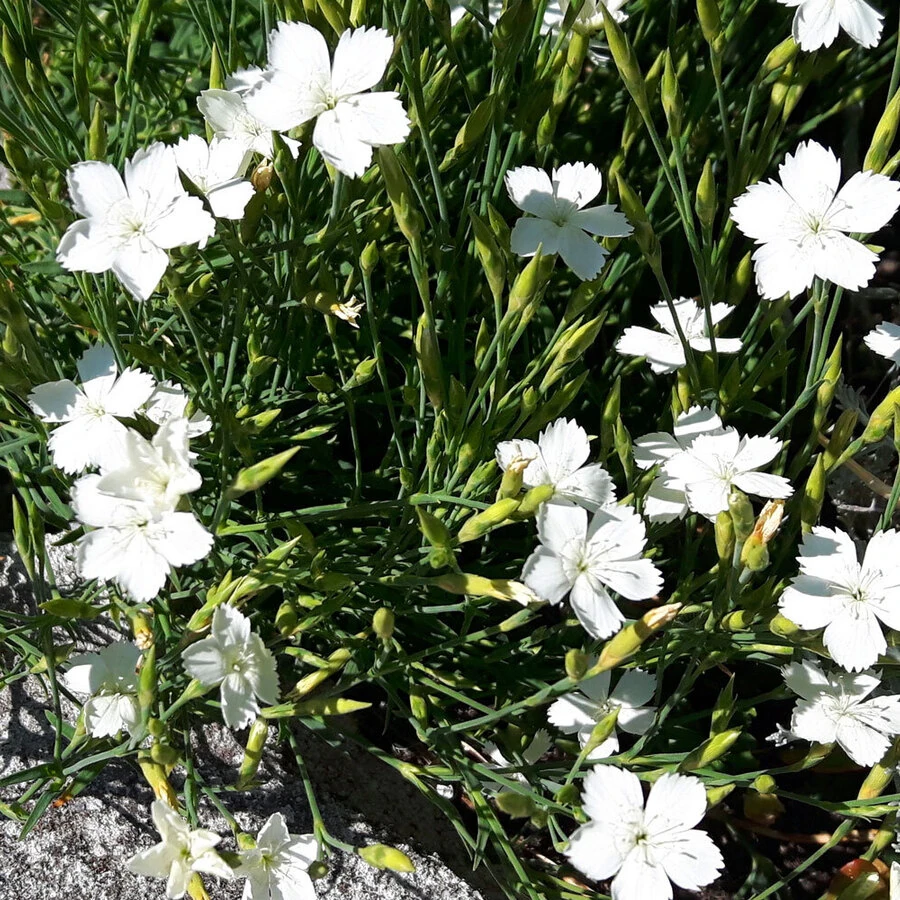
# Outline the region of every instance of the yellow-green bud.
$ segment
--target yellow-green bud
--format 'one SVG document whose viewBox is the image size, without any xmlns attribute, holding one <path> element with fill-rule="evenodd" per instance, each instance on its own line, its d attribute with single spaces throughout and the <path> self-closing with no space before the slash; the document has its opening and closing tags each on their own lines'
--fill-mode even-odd
<svg viewBox="0 0 900 900">
<path fill-rule="evenodd" d="M 637 194 L 620 175 L 617 175 L 617 184 L 620 203 L 622 210 L 634 229 L 633 236 L 648 264 L 654 272 L 661 272 L 661 255 L 659 241 L 649 220 L 645 207 Z"/>
<path fill-rule="evenodd" d="M 363 272 L 368 275 L 372 273 L 377 265 L 379 260 L 379 250 L 375 241 L 367 243 L 360 256 L 360 265 Z"/>
<path fill-rule="evenodd" d="M 745 818 L 768 827 L 772 825 L 786 810 L 775 793 L 751 791 L 746 791 L 743 798 L 743 810 Z"/>
<path fill-rule="evenodd" d="M 769 622 L 769 630 L 775 635 L 789 639 L 794 638 L 800 630 L 798 626 L 788 619 L 781 613 L 777 613 Z"/>
<path fill-rule="evenodd" d="M 375 868 L 391 870 L 396 872 L 405 873 L 415 872 L 415 866 L 407 855 L 393 847 L 381 844 L 375 844 L 367 847 L 358 848 L 357 853 L 366 863 Z"/>
<path fill-rule="evenodd" d="M 715 45 L 722 30 L 718 0 L 697 0 L 697 10 L 702 32 L 705 39 L 711 46 Z"/>
<path fill-rule="evenodd" d="M 843 410 L 829 436 L 828 443 L 824 453 L 824 463 L 826 471 L 830 471 L 848 447 L 857 423 L 858 414 L 854 409 Z M 862 437 L 859 442 L 862 443 Z"/>
<path fill-rule="evenodd" d="M 698 747 L 686 756 L 679 767 L 679 771 L 687 772 L 706 767 L 726 754 L 738 739 L 742 732 L 741 728 L 733 728 L 715 735 L 706 740 Z"/>
<path fill-rule="evenodd" d="M 698 184 L 695 201 L 695 209 L 701 225 L 706 229 L 712 229 L 714 224 L 717 210 L 717 198 L 715 177 L 713 171 L 712 160 L 707 158 Z"/>
<path fill-rule="evenodd" d="M 731 783 L 706 789 L 707 804 L 707 808 L 711 809 L 721 802 L 735 789 L 735 783 Z"/>
<path fill-rule="evenodd" d="M 489 95 L 481 100 L 467 117 L 457 134 L 453 146 L 445 155 L 439 167 L 439 171 L 444 171 L 451 167 L 458 158 L 478 145 L 493 118 L 495 98 L 493 94 Z"/>
<path fill-rule="evenodd" d="M 843 339 L 839 337 L 826 365 L 823 382 L 818 389 L 813 418 L 813 435 L 816 436 L 821 431 L 834 396 L 837 384 L 841 374 L 841 358 Z"/>
<path fill-rule="evenodd" d="M 754 515 L 752 506 L 746 494 L 736 488 L 732 488 L 728 501 L 729 509 L 734 526 L 736 540 L 742 543 L 749 537 L 753 530 L 754 524 Z"/>
<path fill-rule="evenodd" d="M 325 877 L 329 872 L 327 864 L 322 861 L 314 861 L 309 867 L 307 871 L 312 880 L 319 880 Z"/>
<path fill-rule="evenodd" d="M 666 49 L 664 56 L 664 67 L 661 85 L 661 97 L 665 115 L 674 139 L 680 138 L 682 130 L 683 99 L 674 66 L 672 60 L 670 51 Z"/>
<path fill-rule="evenodd" d="M 526 458 L 518 458 L 509 463 L 503 474 L 496 498 L 498 500 L 518 497 L 522 490 L 523 486 L 523 473 L 528 466 L 531 460 Z"/>
<path fill-rule="evenodd" d="M 476 251 L 489 284 L 490 289 L 495 301 L 499 302 L 506 290 L 506 258 L 494 233 L 486 222 L 471 210 L 469 214 L 472 222 Z"/>
<path fill-rule="evenodd" d="M 248 492 L 257 490 L 281 472 L 284 467 L 299 450 L 300 446 L 289 449 L 239 471 L 231 486 L 225 492 L 231 500 Z"/>
<path fill-rule="evenodd" d="M 529 818 L 534 814 L 537 808 L 531 797 L 512 791 L 505 790 L 498 793 L 495 799 L 497 807 L 504 813 L 514 819 L 519 818 Z"/>
<path fill-rule="evenodd" d="M 598 662 L 585 674 L 587 678 L 621 665 L 637 652 L 646 640 L 674 620 L 682 606 L 679 602 L 661 606 L 648 611 L 642 618 L 620 630 L 602 649 Z"/>
<path fill-rule="evenodd" d="M 299 621 L 298 613 L 294 606 L 290 600 L 285 600 L 279 607 L 276 613 L 275 621 L 276 627 L 282 636 L 290 636 L 295 630 Z"/>
<path fill-rule="evenodd" d="M 604 4 L 600 4 L 604 20 L 604 27 L 609 47 L 616 65 L 624 82 L 636 105 L 645 117 L 650 117 L 651 113 L 645 85 L 645 81 L 635 54 L 630 42 L 615 19 L 609 12 Z"/>
<path fill-rule="evenodd" d="M 581 754 L 582 758 L 587 758 L 591 753 L 594 750 L 607 740 L 614 733 L 619 711 L 619 707 L 615 707 L 612 711 L 606 714 L 594 727 L 588 740 L 582 749 Z"/>
<path fill-rule="evenodd" d="M 385 607 L 381 607 L 374 613 L 372 623 L 373 631 L 382 641 L 386 643 L 390 641 L 393 635 L 395 626 L 395 613 L 390 609 Z"/>
<path fill-rule="evenodd" d="M 379 147 L 376 152 L 379 168 L 382 174 L 397 224 L 414 251 L 418 253 L 423 225 L 422 216 L 416 208 L 414 196 L 393 147 Z"/>
<path fill-rule="evenodd" d="M 770 74 L 790 63 L 795 57 L 799 51 L 799 47 L 792 37 L 788 37 L 773 49 L 767 56 L 757 77 L 760 81 Z"/>
<path fill-rule="evenodd" d="M 483 511 L 466 520 L 458 534 L 458 541 L 462 543 L 479 538 L 510 518 L 511 514 L 519 508 L 519 501 L 514 498 L 506 498 L 495 503 Z"/>
<path fill-rule="evenodd" d="M 865 444 L 880 441 L 892 427 L 897 408 L 900 404 L 900 386 L 890 391 L 883 401 L 875 408 L 861 437 Z"/>
<path fill-rule="evenodd" d="M 519 502 L 514 514 L 510 517 L 518 521 L 530 518 L 536 516 L 539 508 L 544 502 L 548 501 L 553 497 L 554 491 L 553 485 L 546 484 L 542 484 L 528 490 Z"/>
<path fill-rule="evenodd" d="M 450 546 L 452 539 L 449 531 L 444 523 L 439 519 L 421 506 L 415 506 L 416 512 L 419 522 L 419 526 L 420 530 L 430 544 L 434 547 L 446 547 Z"/>
<path fill-rule="evenodd" d="M 441 358 L 436 335 L 428 322 L 427 316 L 423 313 L 419 321 L 415 336 L 414 344 L 415 352 L 426 393 L 435 410 L 440 411 L 445 405 Z"/>
<path fill-rule="evenodd" d="M 267 720 L 261 716 L 257 716 L 249 731 L 243 759 L 240 766 L 237 785 L 238 789 L 245 789 L 255 777 L 262 758 L 263 750 L 268 736 L 269 728 Z"/>
<path fill-rule="evenodd" d="M 88 160 L 105 161 L 107 154 L 107 131 L 105 123 L 102 104 L 98 100 L 94 105 L 88 133 Z"/>
<path fill-rule="evenodd" d="M 526 606 L 540 601 L 539 597 L 523 583 L 511 580 L 497 579 L 488 579 L 481 576 L 460 573 L 449 573 L 433 579 L 430 583 L 452 594 L 474 596 L 486 596 L 506 601 L 513 601 Z"/>
<path fill-rule="evenodd" d="M 506 327 L 517 326 L 530 321 L 537 309 L 542 290 L 549 279 L 555 264 L 555 255 L 542 253 L 539 249 L 515 279 L 510 290 L 506 315 L 503 321 Z"/>
<path fill-rule="evenodd" d="M 729 512 L 723 511 L 718 514 L 715 523 L 715 539 L 717 551 L 720 560 L 724 563 L 730 565 L 733 556 L 735 544 L 735 537 L 733 521 Z"/>
<path fill-rule="evenodd" d="M 564 786 L 555 794 L 554 799 L 558 804 L 569 806 L 573 806 L 579 802 L 580 797 L 580 793 L 577 785 L 573 783 Z"/>
<path fill-rule="evenodd" d="M 897 91 L 888 104 L 876 128 L 864 162 L 863 169 L 879 173 L 885 166 L 896 136 L 900 119 L 900 91 Z"/>
<path fill-rule="evenodd" d="M 612 389 L 606 399 L 601 418 L 600 434 L 601 454 L 605 457 L 613 449 L 615 438 L 616 422 L 620 419 L 621 396 L 621 377 L 617 377 Z"/>
<path fill-rule="evenodd" d="M 574 681 L 580 681 L 584 676 L 590 664 L 590 656 L 577 649 L 573 648 L 566 652 L 565 661 L 565 667 L 566 675 Z"/>
</svg>

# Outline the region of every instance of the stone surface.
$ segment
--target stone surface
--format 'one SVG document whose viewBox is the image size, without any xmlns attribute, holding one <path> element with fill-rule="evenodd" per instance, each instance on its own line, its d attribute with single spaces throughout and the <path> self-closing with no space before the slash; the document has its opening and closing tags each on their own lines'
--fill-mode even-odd
<svg viewBox="0 0 900 900">
<path fill-rule="evenodd" d="M 325 824 L 334 837 L 355 847 L 378 842 L 396 845 L 412 858 L 417 872 L 402 874 L 372 869 L 355 855 L 337 851 L 328 859 L 329 873 L 316 883 L 317 895 L 328 900 L 481 900 L 498 896 L 486 876 L 470 871 L 467 857 L 452 827 L 412 786 L 369 755 L 353 748 L 336 749 L 306 731 L 298 737 Z M 18 841 L 19 824 L 0 816 L 0 900 L 160 900 L 165 896 L 164 881 L 131 876 L 124 864 L 135 851 L 157 842 L 148 811 L 153 796 L 134 763 L 110 764 L 85 791 L 58 809 L 51 806 L 25 841 Z M 30 676 L 12 682 L 0 695 L 0 778 L 51 758 L 54 734 L 44 714 L 51 704 L 40 679 Z M 222 799 L 245 831 L 255 833 L 272 812 L 282 811 L 293 833 L 311 832 L 309 805 L 293 759 L 276 747 L 268 748 L 259 772 L 263 783 L 249 792 L 228 792 Z M 232 784 L 243 750 L 236 736 L 222 726 L 206 724 L 192 735 L 198 771 L 208 784 Z M 31 611 L 27 577 L 8 544 L 0 547 L 0 609 Z M 221 848 L 236 850 L 228 824 L 210 803 L 204 800 L 199 807 L 201 825 L 227 836 Z M 79 637 L 79 650 L 102 646 L 115 635 L 112 623 L 94 622 Z M 75 582 L 70 552 L 54 547 L 51 558 L 57 582 L 62 588 Z M 239 900 L 244 882 L 222 882 L 206 879 L 212 900 Z M 19 788 L 0 789 L 0 800 L 14 799 Z M 74 708 L 67 709 L 67 718 L 74 719 Z"/>
</svg>

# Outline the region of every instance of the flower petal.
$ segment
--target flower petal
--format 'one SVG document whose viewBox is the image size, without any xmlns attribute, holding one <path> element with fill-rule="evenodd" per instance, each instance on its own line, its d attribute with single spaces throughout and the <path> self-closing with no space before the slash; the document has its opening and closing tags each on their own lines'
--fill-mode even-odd
<svg viewBox="0 0 900 900">
<path fill-rule="evenodd" d="M 788 154 L 779 168 L 779 174 L 783 187 L 803 212 L 819 221 L 823 220 L 837 193 L 841 175 L 841 164 L 832 151 L 813 140 L 800 144 L 793 155 Z"/>
<path fill-rule="evenodd" d="M 331 89 L 335 97 L 344 97 L 371 89 L 382 79 L 394 48 L 394 40 L 386 30 L 379 28 L 363 28 L 344 31 L 341 35 L 335 52 L 331 76 Z"/>
<path fill-rule="evenodd" d="M 572 226 L 559 228 L 558 241 L 558 251 L 563 260 L 576 275 L 582 280 L 592 280 L 600 273 L 603 268 L 608 252 L 578 227 Z"/>
<path fill-rule="evenodd" d="M 586 431 L 573 420 L 559 418 L 541 432 L 538 441 L 538 446 L 551 482 L 555 484 L 576 471 L 586 462 L 590 454 L 590 444 Z"/>
<path fill-rule="evenodd" d="M 345 175 L 352 178 L 358 177 L 365 173 L 371 163 L 373 154 L 372 146 L 360 139 L 353 111 L 349 104 L 343 103 L 336 108 L 323 112 L 317 119 L 313 135 L 313 143 L 325 160 Z"/>
<path fill-rule="evenodd" d="M 553 222 L 540 218 L 522 217 L 514 225 L 511 235 L 511 251 L 517 255 L 529 257 L 535 255 L 540 246 L 543 255 L 549 255 L 558 252 L 563 229 Z"/>
<path fill-rule="evenodd" d="M 837 5 L 837 13 L 841 26 L 853 40 L 865 48 L 875 47 L 879 42 L 882 30 L 884 16 L 862 0 L 853 0 L 853 2 L 845 2 Z"/>
<path fill-rule="evenodd" d="M 565 164 L 552 171 L 552 182 L 554 195 L 559 199 L 568 201 L 575 205 L 579 210 L 598 195 L 602 187 L 603 182 L 602 175 L 598 168 L 592 164 L 578 162 Z"/>
<path fill-rule="evenodd" d="M 820 233 L 813 262 L 818 276 L 853 291 L 857 291 L 869 284 L 875 273 L 879 257 L 865 245 L 837 231 Z"/>
<path fill-rule="evenodd" d="M 831 206 L 828 216 L 828 226 L 845 232 L 874 233 L 889 223 L 900 207 L 900 184 L 882 175 L 869 171 L 855 173 L 840 190 Z"/>
<path fill-rule="evenodd" d="M 611 877 L 621 868 L 624 858 L 615 841 L 613 829 L 592 822 L 578 828 L 569 838 L 569 847 L 565 854 L 570 863 L 589 878 L 599 880 Z M 607 765 L 599 768 L 612 768 Z"/>
<path fill-rule="evenodd" d="M 700 822 L 706 812 L 707 800 L 702 781 L 694 776 L 671 773 L 665 773 L 653 785 L 646 803 L 644 818 L 645 826 L 652 840 L 654 833 L 678 831 L 690 829 Z"/>
<path fill-rule="evenodd" d="M 623 820 L 629 820 L 637 813 L 643 813 L 644 800 L 640 782 L 637 776 L 632 772 L 609 765 L 593 767 L 584 779 L 582 787 L 582 805 L 585 812 L 595 823 L 617 825 Z"/>
<path fill-rule="evenodd" d="M 599 710 L 599 704 L 578 692 L 572 692 L 562 696 L 549 706 L 547 713 L 548 721 L 565 733 L 574 733 L 582 729 L 592 729 L 596 723 L 597 719 L 596 715 Z"/>
<path fill-rule="evenodd" d="M 61 239 L 56 251 L 57 262 L 68 271 L 83 271 L 93 273 L 100 273 L 108 270 L 112 267 L 115 257 L 115 248 L 102 228 L 88 220 L 79 220 L 70 225 Z"/>
<path fill-rule="evenodd" d="M 127 246 L 118 248 L 111 268 L 118 279 L 134 298 L 142 301 L 148 299 L 156 289 L 168 266 L 169 258 L 165 251 L 146 240 L 130 242 Z"/>
<path fill-rule="evenodd" d="M 633 228 L 624 214 L 618 211 L 614 205 L 603 205 L 586 209 L 580 209 L 569 217 L 569 224 L 597 236 L 606 237 L 626 237 L 632 234 Z"/>
<path fill-rule="evenodd" d="M 221 703 L 224 722 L 231 728 L 237 730 L 248 726 L 259 713 L 259 707 L 254 696 L 250 683 L 241 673 L 231 672 L 226 676 L 221 685 Z"/>
<path fill-rule="evenodd" d="M 669 879 L 681 888 L 691 891 L 698 891 L 702 887 L 715 881 L 724 865 L 722 854 L 707 834 L 699 830 L 691 830 L 680 834 L 671 843 L 663 844 L 660 863 Z"/>
<path fill-rule="evenodd" d="M 570 594 L 570 604 L 578 619 L 590 636 L 602 639 L 610 636 L 618 631 L 625 618 L 601 585 L 583 575 L 576 579 Z"/>
<path fill-rule="evenodd" d="M 93 161 L 76 163 L 66 173 L 67 182 L 74 208 L 81 216 L 104 218 L 112 205 L 126 198 L 127 194 L 123 180 L 116 168 L 108 163 Z"/>
<path fill-rule="evenodd" d="M 658 374 L 668 374 L 686 365 L 684 350 L 679 340 L 675 337 L 639 326 L 628 326 L 616 344 L 616 349 L 620 354 L 646 358 L 652 370 Z"/>
<path fill-rule="evenodd" d="M 553 186 L 550 178 L 544 170 L 534 167 L 522 166 L 508 171 L 505 176 L 505 184 L 511 200 L 521 210 L 544 219 L 554 219 L 557 211 L 553 193 Z"/>
<path fill-rule="evenodd" d="M 540 547 L 529 556 L 524 565 L 521 577 L 525 584 L 543 599 L 554 604 L 559 603 L 569 591 L 571 587 L 569 580 L 563 569 L 561 559 L 550 550 L 544 547 Z"/>
</svg>

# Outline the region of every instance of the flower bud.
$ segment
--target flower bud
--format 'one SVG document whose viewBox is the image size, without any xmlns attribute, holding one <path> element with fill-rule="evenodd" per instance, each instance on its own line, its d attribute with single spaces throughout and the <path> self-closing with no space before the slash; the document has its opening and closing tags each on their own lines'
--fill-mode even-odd
<svg viewBox="0 0 900 900">
<path fill-rule="evenodd" d="M 826 472 L 830 471 L 842 457 L 849 445 L 858 420 L 858 414 L 855 410 L 847 409 L 842 412 L 831 432 L 823 455 Z M 862 436 L 852 447 L 857 451 L 864 442 Z M 884 425 L 885 434 L 888 426 Z"/>
<path fill-rule="evenodd" d="M 676 140 L 680 138 L 682 131 L 682 119 L 684 104 L 676 72 L 672 60 L 670 51 L 666 49 L 664 56 L 664 67 L 661 85 L 661 95 L 663 108 L 673 139 Z"/>
<path fill-rule="evenodd" d="M 270 457 L 239 471 L 233 482 L 226 492 L 229 499 L 234 499 L 246 493 L 257 490 L 279 474 L 292 457 L 299 451 L 300 447 L 296 446 Z"/>
<path fill-rule="evenodd" d="M 861 437 L 864 444 L 873 443 L 881 440 L 892 427 L 897 408 L 900 404 L 900 385 L 891 390 L 882 402 L 875 408 Z"/>
<path fill-rule="evenodd" d="M 728 504 L 734 527 L 736 542 L 743 543 L 751 535 L 754 525 L 754 515 L 752 505 L 746 494 L 733 487 L 729 496 Z"/>
<path fill-rule="evenodd" d="M 415 507 L 419 523 L 420 530 L 431 546 L 436 547 L 447 547 L 452 543 L 452 538 L 449 531 L 444 523 L 439 519 L 421 506 Z"/>
<path fill-rule="evenodd" d="M 282 636 L 287 637 L 293 634 L 298 624 L 299 620 L 298 614 L 296 609 L 290 600 L 284 600 L 276 612 L 275 623 L 277 629 Z"/>
<path fill-rule="evenodd" d="M 604 459 L 614 447 L 616 424 L 620 417 L 621 397 L 621 377 L 617 377 L 612 389 L 607 396 L 601 417 L 600 436 L 601 455 Z"/>
<path fill-rule="evenodd" d="M 726 754 L 734 744 L 742 733 L 742 729 L 734 728 L 714 735 L 688 754 L 679 766 L 679 772 L 689 772 L 701 768 L 705 768 Z"/>
<path fill-rule="evenodd" d="M 504 813 L 514 819 L 519 818 L 529 818 L 536 812 L 537 808 L 532 798 L 526 795 L 507 790 L 503 790 L 496 795 L 495 801 L 498 808 Z"/>
<path fill-rule="evenodd" d="M 502 476 L 501 483 L 496 496 L 497 500 L 508 498 L 517 498 L 523 489 L 523 473 L 528 466 L 531 460 L 526 458 L 517 458 L 508 465 Z"/>
<path fill-rule="evenodd" d="M 834 349 L 829 357 L 824 374 L 824 380 L 817 390 L 815 407 L 813 417 L 813 435 L 816 436 L 821 431 L 830 408 L 841 373 L 841 358 L 843 338 L 839 336 Z"/>
<path fill-rule="evenodd" d="M 509 517 L 517 521 L 523 520 L 535 517 L 541 505 L 545 502 L 549 501 L 554 495 L 554 485 L 542 484 L 528 490 L 522 498 L 513 514 Z"/>
<path fill-rule="evenodd" d="M 697 0 L 697 10 L 702 32 L 705 40 L 712 46 L 716 46 L 718 38 L 722 31 L 721 18 L 719 9 L 718 0 Z"/>
<path fill-rule="evenodd" d="M 598 747 L 610 737 L 614 733 L 619 711 L 619 707 L 615 707 L 612 711 L 606 714 L 594 727 L 586 743 L 581 751 L 581 758 L 586 758 Z"/>
<path fill-rule="evenodd" d="M 896 136 L 900 119 L 900 91 L 897 91 L 888 104 L 876 128 L 863 165 L 864 170 L 880 173 L 885 166 Z"/>
<path fill-rule="evenodd" d="M 720 803 L 735 789 L 735 783 L 731 783 L 706 789 L 707 804 L 707 808 L 711 809 Z"/>
<path fill-rule="evenodd" d="M 267 720 L 261 716 L 257 716 L 250 728 L 247 739 L 243 759 L 240 765 L 236 789 L 244 790 L 250 787 L 257 773 L 262 757 L 264 746 L 268 737 L 269 727 Z"/>
<path fill-rule="evenodd" d="M 406 176 L 392 147 L 385 146 L 376 149 L 378 163 L 398 226 L 417 255 L 420 246 L 423 221 L 421 214 L 415 207 L 415 201 Z"/>
<path fill-rule="evenodd" d="M 409 857 L 396 848 L 381 844 L 375 844 L 367 847 L 358 848 L 357 853 L 367 864 L 378 869 L 386 869 L 397 872 L 404 873 L 415 872 L 415 867 Z"/>
<path fill-rule="evenodd" d="M 784 814 L 785 808 L 775 793 L 759 793 L 755 791 L 746 791 L 743 798 L 743 811 L 746 819 L 768 827 L 774 824 L 780 816 Z"/>
<path fill-rule="evenodd" d="M 543 254 L 539 249 L 515 279 L 509 293 L 507 313 L 503 321 L 504 327 L 513 328 L 529 322 L 538 308 L 542 291 L 549 279 L 555 264 L 555 254 Z"/>
<path fill-rule="evenodd" d="M 513 601 L 525 606 L 543 601 L 532 590 L 522 583 L 517 581 L 500 579 L 488 579 L 481 576 L 459 573 L 453 573 L 440 576 L 430 582 L 439 588 L 453 594 L 472 596 L 486 596 L 505 601 Z"/>
<path fill-rule="evenodd" d="M 650 268 L 656 273 L 661 272 L 661 253 L 658 239 L 650 222 L 645 208 L 639 197 L 621 176 L 617 174 L 617 184 L 620 203 L 622 210 L 634 229 L 633 236 Z"/>
<path fill-rule="evenodd" d="M 721 511 L 717 516 L 715 524 L 715 540 L 718 555 L 723 564 L 730 566 L 733 557 L 735 544 L 735 537 L 733 521 L 730 513 L 726 511 Z"/>
<path fill-rule="evenodd" d="M 604 4 L 600 4 L 604 20 L 604 27 L 609 47 L 615 63 L 626 86 L 635 104 L 644 116 L 650 118 L 651 112 L 643 75 L 631 44 L 619 25 Z"/>
<path fill-rule="evenodd" d="M 470 210 L 469 215 L 472 222 L 476 252 L 480 261 L 495 301 L 499 302 L 506 289 L 506 275 L 507 271 L 506 258 L 494 233 L 485 221 Z"/>
<path fill-rule="evenodd" d="M 566 337 L 563 337 L 557 345 L 554 357 L 538 388 L 539 394 L 544 395 L 559 380 L 570 366 L 577 360 L 592 346 L 598 335 L 605 320 L 604 313 L 579 326 Z"/>
<path fill-rule="evenodd" d="M 395 615 L 393 611 L 386 607 L 381 607 L 373 614 L 372 627 L 374 632 L 382 641 L 386 643 L 390 641 L 393 635 L 395 626 Z"/>
<path fill-rule="evenodd" d="M 423 313 L 419 320 L 415 336 L 414 344 L 415 352 L 425 390 L 430 402 L 436 411 L 440 411 L 445 404 L 441 358 L 436 335 L 428 322 L 427 316 Z"/>
<path fill-rule="evenodd" d="M 491 123 L 494 113 L 495 98 L 493 94 L 489 95 L 479 102 L 467 117 L 457 134 L 453 146 L 445 155 L 439 167 L 439 171 L 447 171 L 463 155 L 467 153 L 479 145 L 484 134 Z"/>
<path fill-rule="evenodd" d="M 590 677 L 620 665 L 636 653 L 647 639 L 673 621 L 681 608 L 682 604 L 675 603 L 657 607 L 649 611 L 640 619 L 620 630 L 602 649 L 598 662 L 588 670 L 585 677 Z"/>
<path fill-rule="evenodd" d="M 512 513 L 518 509 L 519 501 L 514 498 L 507 498 L 496 502 L 485 510 L 471 517 L 464 523 L 457 536 L 459 542 L 462 543 L 482 537 L 495 527 L 507 521 Z"/>
<path fill-rule="evenodd" d="M 714 227 L 717 205 L 716 183 L 711 159 L 707 158 L 698 184 L 695 201 L 695 208 L 698 218 L 703 228 L 710 230 Z"/>
<path fill-rule="evenodd" d="M 791 36 L 785 39 L 768 54 L 763 64 L 757 77 L 759 81 L 779 69 L 785 66 L 793 60 L 799 51 L 799 46 Z"/>
<path fill-rule="evenodd" d="M 379 252 L 376 242 L 370 241 L 364 248 L 360 256 L 360 265 L 364 274 L 371 275 L 378 263 L 379 259 Z"/>
<path fill-rule="evenodd" d="M 590 664 L 590 656 L 577 649 L 573 648 L 566 652 L 565 661 L 565 670 L 568 677 L 575 681 L 580 681 L 584 676 Z"/>
</svg>

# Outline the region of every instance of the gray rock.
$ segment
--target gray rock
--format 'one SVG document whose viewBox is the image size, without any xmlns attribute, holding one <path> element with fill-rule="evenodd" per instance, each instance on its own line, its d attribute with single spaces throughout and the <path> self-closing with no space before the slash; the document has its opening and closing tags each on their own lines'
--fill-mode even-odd
<svg viewBox="0 0 900 900">
<path fill-rule="evenodd" d="M 451 825 L 411 786 L 389 768 L 357 748 L 335 748 L 304 729 L 297 738 L 313 782 L 320 811 L 331 835 L 355 847 L 377 842 L 397 846 L 411 857 L 417 869 L 410 875 L 372 869 L 356 855 L 336 851 L 327 860 L 329 873 L 316 883 L 318 897 L 333 900 L 473 900 L 498 896 L 495 888 L 480 871 L 473 874 L 461 844 Z M 157 841 L 148 812 L 153 797 L 135 764 L 111 763 L 84 792 L 58 808 L 51 806 L 25 840 L 17 839 L 21 824 L 0 816 L 0 900 L 42 900 L 49 896 L 67 900 L 160 900 L 165 896 L 164 881 L 133 876 L 124 869 L 129 856 Z M 32 675 L 14 681 L 0 692 L 0 778 L 52 759 L 53 733 L 45 714 L 52 704 L 42 680 Z M 248 792 L 227 792 L 222 798 L 243 829 L 255 834 L 271 813 L 282 811 L 292 832 L 309 833 L 312 827 L 309 805 L 293 759 L 270 740 L 259 771 L 261 784 Z M 233 784 L 243 751 L 237 737 L 221 725 L 210 724 L 194 729 L 190 737 L 199 773 L 207 784 Z M 0 608 L 33 612 L 28 580 L 10 545 L 0 545 Z M 227 836 L 221 848 L 236 850 L 228 824 L 205 797 L 198 806 L 201 825 Z M 116 635 L 112 622 L 98 622 L 79 634 L 79 650 L 102 646 Z M 70 553 L 55 547 L 51 559 L 57 584 L 63 589 L 76 583 Z M 239 900 L 244 882 L 220 882 L 207 878 L 211 900 Z M 18 786 L 0 790 L 0 799 L 9 802 L 21 792 Z M 67 704 L 63 714 L 74 721 L 75 707 Z"/>
</svg>

